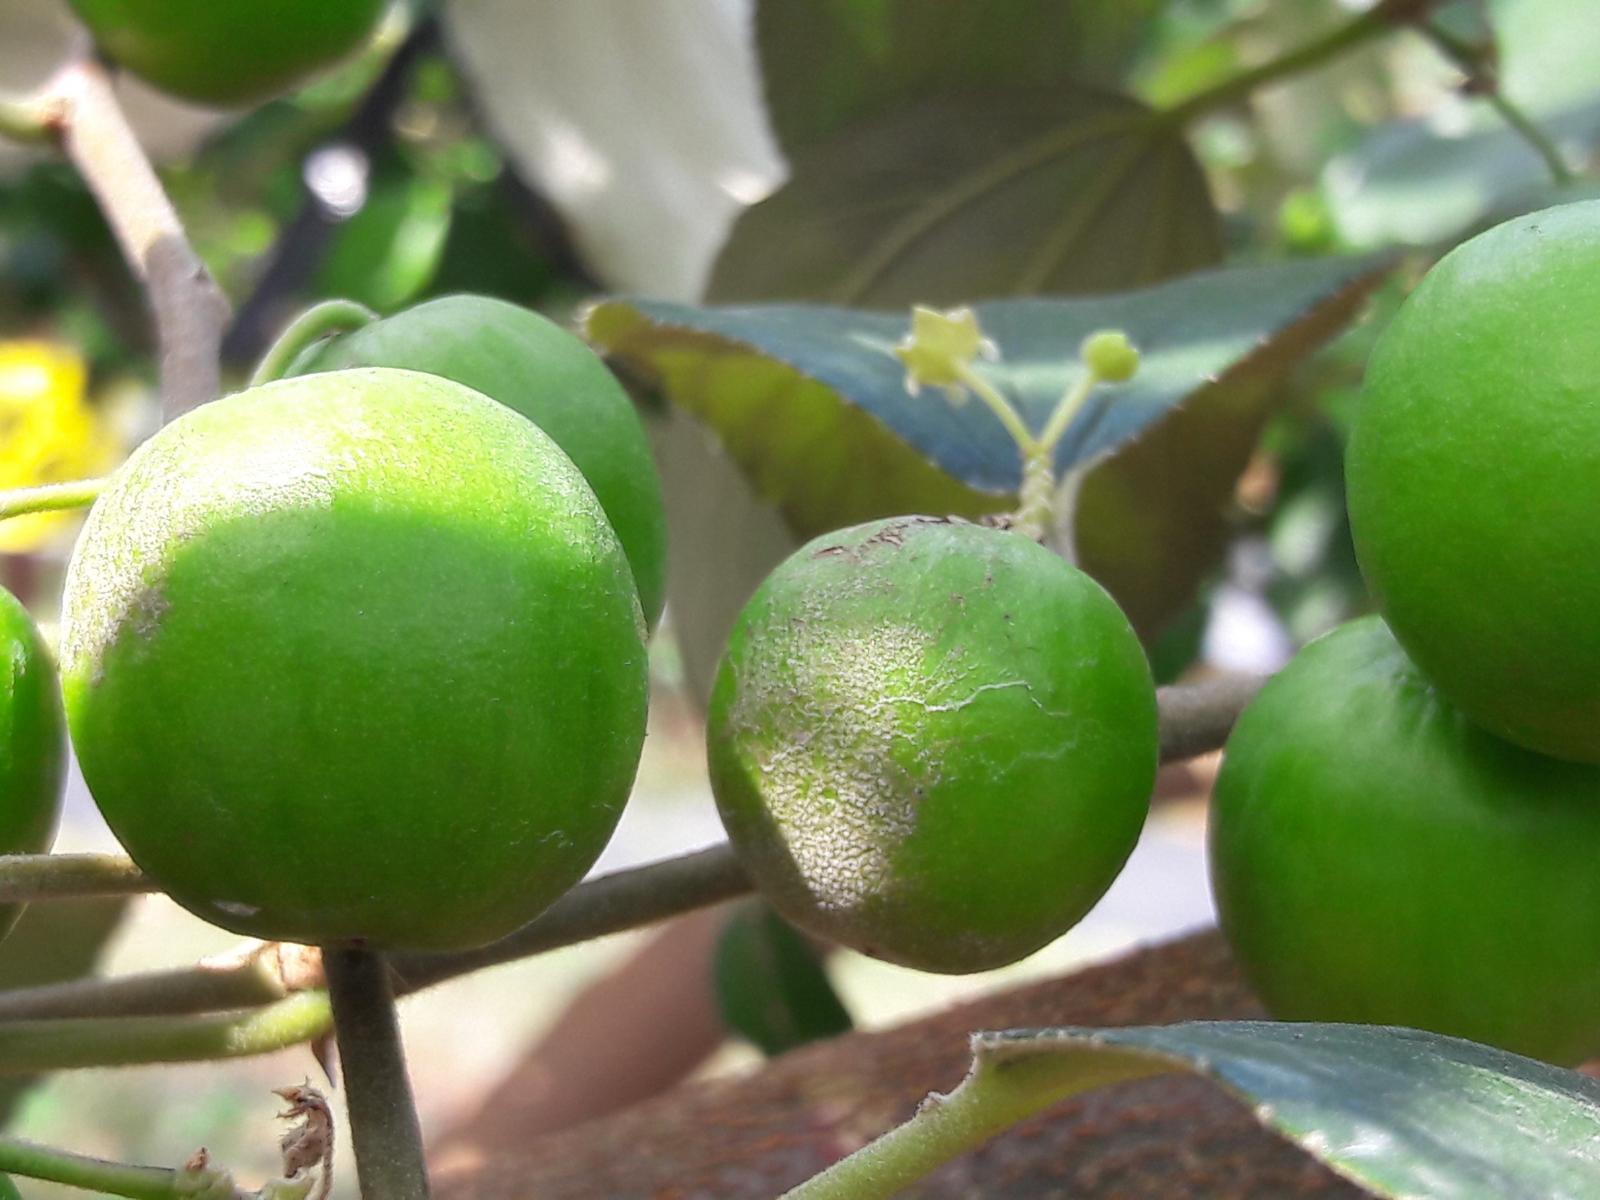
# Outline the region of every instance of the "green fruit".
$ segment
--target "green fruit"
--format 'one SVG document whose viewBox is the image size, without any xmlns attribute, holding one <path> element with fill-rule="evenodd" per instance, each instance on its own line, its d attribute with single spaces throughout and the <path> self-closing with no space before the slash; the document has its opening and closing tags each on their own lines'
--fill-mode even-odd
<svg viewBox="0 0 1600 1200">
<path fill-rule="evenodd" d="M 652 628 L 661 614 L 665 588 L 665 524 L 660 483 L 643 429 L 627 393 L 583 341 L 537 313 L 491 298 L 462 295 L 433 300 L 311 348 L 290 366 L 291 375 L 369 365 L 395 367 L 441 375 L 486 394 L 538 424 L 577 464 L 602 504 L 632 564 L 646 618 Z"/>
<path fill-rule="evenodd" d="M 1373 354 L 1347 458 L 1348 500 L 1356 548 L 1366 578 L 1400 643 L 1449 698 L 1488 730 L 1542 753 L 1600 763 L 1600 333 L 1600 201 L 1561 206 L 1505 223 L 1460 246 L 1438 263 L 1404 304 Z"/>
<path fill-rule="evenodd" d="M 535 426 L 477 392 L 434 376 L 395 370 L 355 370 L 274 383 L 207 404 L 166 427 L 134 454 L 93 508 L 69 568 L 64 602 L 63 677 L 70 728 L 90 790 L 127 852 L 182 904 L 209 921 L 240 933 L 309 943 L 364 939 L 380 947 L 451 948 L 488 942 L 532 918 L 582 876 L 609 838 L 629 791 L 644 736 L 647 677 L 642 621 L 625 556 L 591 491 L 569 459 Z"/>
<path fill-rule="evenodd" d="M 130 71 L 173 96 L 209 105 L 235 105 L 265 100 L 352 52 L 371 34 L 386 7 L 385 0 L 69 0 L 102 51 Z"/>
<path fill-rule="evenodd" d="M 1092 579 L 1023 535 L 944 519 L 912 517 L 869 523 L 813 540 L 778 567 L 754 595 L 735 625 L 713 689 L 708 734 L 712 785 L 727 832 L 760 888 L 783 914 L 803 928 L 881 958 L 930 971 L 972 972 L 1013 962 L 1058 937 L 1085 914 L 1118 874 L 1141 830 L 1158 758 L 1156 703 L 1150 673 L 1137 639 L 1118 607 Z"/>
<path fill-rule="evenodd" d="M 58 821 L 67 757 L 66 730 L 56 669 L 26 608 L 10 593 L 0 589 L 0 854 L 35 854 L 49 851 Z M 0 938 L 9 933 L 23 909 L 19 905 L 0 906 Z"/>
<path fill-rule="evenodd" d="M 1283 1019 L 1395 1024 L 1450 1034 L 1561 1063 L 1576 1063 L 1600 1049 L 1600 902 L 1600 769 L 1533 754 L 1483 732 L 1441 698 L 1378 617 L 1346 625 L 1304 649 L 1246 709 L 1230 739 L 1215 791 L 1210 832 L 1211 870 L 1221 923 L 1248 977 L 1272 1013 Z"/>
</svg>

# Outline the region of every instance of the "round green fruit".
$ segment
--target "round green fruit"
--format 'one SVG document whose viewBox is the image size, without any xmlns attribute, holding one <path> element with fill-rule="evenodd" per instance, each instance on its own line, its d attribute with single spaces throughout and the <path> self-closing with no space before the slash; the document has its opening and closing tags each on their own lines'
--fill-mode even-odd
<svg viewBox="0 0 1600 1200">
<path fill-rule="evenodd" d="M 945 519 L 910 517 L 870 523 L 815 539 L 779 566 L 757 591 L 735 625 L 715 682 L 707 729 L 712 786 L 730 839 L 763 893 L 796 925 L 874 956 L 925 970 L 958 973 L 1005 965 L 1038 949 L 1074 925 L 1108 888 L 1133 848 L 1145 816 L 1159 754 L 1154 686 L 1140 644 L 1117 605 L 1086 575 L 1023 535 Z"/>
<path fill-rule="evenodd" d="M 131 72 L 174 96 L 208 105 L 237 105 L 265 100 L 352 52 L 372 33 L 386 6 L 386 0 L 69 0 L 103 52 Z"/>
<path fill-rule="evenodd" d="M 1574 1063 L 1600 1052 L 1600 934 L 1600 769 L 1534 754 L 1485 733 L 1443 700 L 1377 617 L 1344 626 L 1305 648 L 1246 709 L 1229 741 L 1215 792 L 1209 837 L 1212 877 L 1222 927 L 1267 1008 L 1278 1018 L 1402 1025 L 1454 1035 L 1561 1063 Z"/>
<path fill-rule="evenodd" d="M 308 943 L 362 939 L 381 948 L 455 948 L 488 942 L 532 918 L 582 876 L 610 836 L 630 789 L 644 736 L 647 678 L 643 623 L 626 559 L 590 488 L 553 441 L 517 414 L 464 386 L 421 373 L 371 368 L 272 383 L 202 406 L 168 426 L 137 450 L 93 508 L 69 568 L 64 599 L 63 678 L 70 729 L 90 791 L 130 856 L 181 903 L 207 920 L 240 933 Z"/>
<path fill-rule="evenodd" d="M 1373 354 L 1347 457 L 1348 503 L 1357 553 L 1366 579 L 1400 643 L 1451 700 L 1487 729 L 1536 751 L 1600 764 L 1600 333 L 1600 201 L 1557 207 L 1503 224 L 1458 247 L 1433 268 L 1400 309 Z"/>
<path fill-rule="evenodd" d="M 10 593 L 0 589 L 0 854 L 35 854 L 49 851 L 58 822 L 67 758 L 66 729 L 56 669 L 26 608 Z M 22 910 L 19 905 L 0 906 L 0 938 L 9 932 Z"/>
<path fill-rule="evenodd" d="M 454 380 L 494 398 L 539 425 L 573 459 L 598 497 L 628 556 L 648 623 L 653 627 L 661 613 L 665 593 L 666 535 L 660 482 L 641 422 L 622 387 L 583 341 L 535 312 L 495 299 L 462 294 L 433 300 L 310 348 L 289 366 L 290 375 L 363 366 L 383 366 L 422 371 Z"/>
</svg>

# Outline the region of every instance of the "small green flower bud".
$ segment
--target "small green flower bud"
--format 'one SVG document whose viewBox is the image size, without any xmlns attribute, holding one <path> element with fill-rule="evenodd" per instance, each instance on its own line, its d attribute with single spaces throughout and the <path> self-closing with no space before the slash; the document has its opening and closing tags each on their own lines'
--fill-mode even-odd
<svg viewBox="0 0 1600 1200">
<path fill-rule="evenodd" d="M 1081 346 L 1080 355 L 1085 366 L 1103 382 L 1123 382 L 1132 378 L 1140 365 L 1140 353 L 1122 331 L 1097 331 L 1085 339 Z"/>
</svg>

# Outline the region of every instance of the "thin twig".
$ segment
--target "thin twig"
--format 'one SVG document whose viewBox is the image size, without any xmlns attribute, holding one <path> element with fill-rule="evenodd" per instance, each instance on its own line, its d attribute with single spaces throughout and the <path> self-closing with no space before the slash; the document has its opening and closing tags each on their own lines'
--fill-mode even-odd
<svg viewBox="0 0 1600 1200">
<path fill-rule="evenodd" d="M 464 974 L 653 923 L 749 893 L 752 884 L 729 846 L 723 844 L 663 861 L 605 875 L 579 885 L 532 922 L 503 939 L 469 952 L 394 955 L 390 961 L 402 994 L 413 993 Z M 0 995 L 0 1022 L 21 1019 L 193 1013 L 234 1005 L 265 1004 L 324 982 L 315 959 L 288 946 L 251 944 L 226 961 L 214 961 L 195 967 L 18 989 Z M 1239 712 L 1263 683 L 1260 677 L 1228 675 L 1213 680 L 1159 689 L 1161 761 L 1180 761 L 1221 747 Z M 98 855 L 0 857 L 0 902 L 89 894 L 158 890 L 125 859 Z"/>
<path fill-rule="evenodd" d="M 0 491 L 0 520 L 30 514 L 70 510 L 90 506 L 98 497 L 109 481 L 105 479 L 90 479 L 46 484 Z"/>
<path fill-rule="evenodd" d="M 1419 29 L 1442 54 L 1460 68 L 1467 78 L 1467 92 L 1485 99 L 1501 118 L 1541 159 L 1555 184 L 1566 185 L 1575 181 L 1576 176 L 1554 141 L 1521 107 L 1504 94 L 1497 74 L 1493 45 L 1480 46 L 1461 38 L 1434 20 L 1420 23 Z"/>
<path fill-rule="evenodd" d="M 131 269 L 146 291 L 154 316 L 160 352 L 163 413 L 167 420 L 218 395 L 220 388 L 218 347 L 229 309 L 224 296 L 191 245 L 180 220 L 115 97 L 106 70 L 88 54 L 76 55 L 54 75 L 36 102 L 47 115 L 48 128 L 88 186 L 112 230 Z"/>
<path fill-rule="evenodd" d="M 1369 9 L 1325 34 L 1260 65 L 1230 77 L 1164 110 L 1162 120 L 1177 124 L 1183 124 L 1245 99 L 1264 86 L 1297 76 L 1331 61 L 1360 46 L 1403 27 L 1419 22 L 1444 0 L 1380 0 Z"/>
<path fill-rule="evenodd" d="M 360 1190 L 372 1200 L 428 1200 L 429 1190 L 419 1125 L 406 1069 L 387 964 L 379 953 L 361 946 L 326 946 L 323 951 Z"/>
<path fill-rule="evenodd" d="M 79 897 L 125 895 L 159 891 L 160 887 L 147 877 L 125 856 L 83 853 L 79 854 L 13 855 L 0 856 L 0 904 Z"/>
</svg>

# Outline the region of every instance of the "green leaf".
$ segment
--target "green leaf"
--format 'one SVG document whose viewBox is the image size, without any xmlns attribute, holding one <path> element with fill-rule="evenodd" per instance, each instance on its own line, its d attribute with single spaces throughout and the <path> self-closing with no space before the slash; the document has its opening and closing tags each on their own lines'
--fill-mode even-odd
<svg viewBox="0 0 1600 1200">
<path fill-rule="evenodd" d="M 817 953 L 805 939 L 761 901 L 739 904 L 724 929 L 717 947 L 712 971 L 719 1005 L 726 1027 L 755 1044 L 765 1055 L 772 1056 L 812 1041 L 850 1031 L 852 1020 L 829 981 Z"/>
<path fill-rule="evenodd" d="M 1012 1123 L 1056 1101 L 1114 1083 L 1183 1071 L 1208 1078 L 1244 1102 L 1261 1124 L 1295 1143 L 1338 1173 L 1381 1196 L 1547 1200 L 1600 1195 L 1600 1081 L 1475 1043 L 1411 1030 L 1354 1025 L 1218 1022 L 1102 1030 L 1073 1028 L 974 1035 L 974 1063 L 966 1080 L 949 1096 L 931 1098 L 911 1121 L 788 1194 L 796 1200 L 849 1195 L 854 1200 L 883 1196 Z"/>
<path fill-rule="evenodd" d="M 1528 143 L 1485 110 L 1466 130 L 1445 135 L 1423 120 L 1391 122 L 1374 130 L 1353 150 L 1332 160 L 1323 172 L 1323 186 L 1338 233 L 1350 246 L 1365 247 L 1397 243 L 1421 245 L 1459 240 L 1481 224 L 1555 204 L 1593 197 L 1597 191 L 1593 179 L 1564 187 L 1551 183 L 1546 165 Z M 1538 119 L 1545 131 L 1561 146 L 1600 146 L 1600 97 Z"/>
<path fill-rule="evenodd" d="M 769 117 L 784 146 L 791 150 L 816 140 L 861 117 L 935 90 L 1117 82 L 1133 50 L 1141 43 L 1162 0 L 1010 0 L 930 4 L 923 0 L 761 0 L 756 9 L 756 32 Z"/>
<path fill-rule="evenodd" d="M 977 297 L 1109 291 L 1165 278 L 1216 262 L 1221 252 L 1219 222 L 1200 169 L 1179 130 L 1129 98 L 1070 86 L 929 95 L 850 124 L 821 141 L 792 150 L 790 182 L 740 216 L 713 271 L 709 294 L 716 300 L 801 299 L 862 306 L 951 304 Z"/>
<path fill-rule="evenodd" d="M 1282 374 L 1348 321 L 1387 267 L 1370 259 L 1328 259 L 1210 272 L 1151 289 L 1097 298 L 1000 301 L 976 306 L 984 331 L 1000 345 L 1001 362 L 983 367 L 1037 429 L 1076 374 L 1078 345 L 1086 334 L 1108 326 L 1125 330 L 1144 354 L 1135 380 L 1103 389 L 1069 429 L 1056 455 L 1059 474 L 1080 478 L 1071 533 L 1079 561 L 1111 590 L 1146 635 L 1184 606 L 1223 543 L 1225 501 L 1276 398 Z M 774 504 L 798 540 L 871 518 L 913 512 L 975 516 L 1012 507 L 1020 478 L 1019 451 L 981 404 L 951 407 L 937 391 L 910 397 L 891 348 L 908 327 L 909 315 L 798 305 L 703 307 L 613 299 L 589 312 L 586 333 L 624 371 L 709 427 L 762 499 Z M 695 482 L 704 462 L 682 456 L 662 461 L 671 505 L 676 464 Z M 747 591 L 725 601 L 729 622 Z"/>
<path fill-rule="evenodd" d="M 452 189 L 447 182 L 399 171 L 375 178 L 371 192 L 362 208 L 339 228 L 332 251 L 319 270 L 316 285 L 319 295 L 352 299 L 385 313 L 414 299 L 428 285 L 439 265 L 450 228 L 452 212 Z"/>
</svg>

